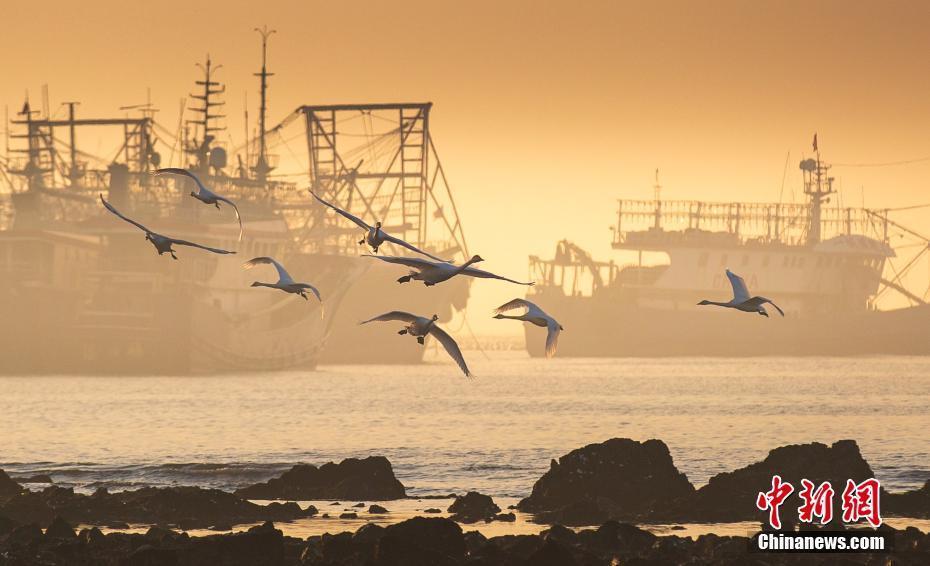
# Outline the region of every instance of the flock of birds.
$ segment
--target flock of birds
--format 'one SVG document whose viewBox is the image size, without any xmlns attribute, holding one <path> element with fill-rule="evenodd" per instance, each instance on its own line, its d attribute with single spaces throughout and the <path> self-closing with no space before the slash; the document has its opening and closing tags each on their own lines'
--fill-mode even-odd
<svg viewBox="0 0 930 566">
<path fill-rule="evenodd" d="M 458 265 L 430 254 L 403 240 L 385 233 L 380 222 L 372 226 L 350 213 L 324 200 L 311 191 L 316 200 L 367 232 L 358 245 L 368 244 L 373 253 L 364 256 L 411 268 L 410 272 L 397 280 L 400 284 L 412 281 L 422 281 L 425 286 L 433 286 L 458 276 L 497 279 L 520 285 L 531 286 L 534 282 L 522 282 L 472 267 L 476 263 L 484 261 L 478 254 Z M 466 376 L 472 376 L 457 342 L 436 324 L 439 315 L 426 317 L 395 309 L 359 323 L 384 322 L 401 322 L 406 324 L 397 334 L 413 336 L 421 346 L 430 335 L 440 343 Z M 495 309 L 493 318 L 523 321 L 547 329 L 545 353 L 548 358 L 555 355 L 560 333 L 564 329 L 558 321 L 531 301 L 515 298 Z M 295 281 L 281 263 L 271 257 L 262 256 L 253 258 L 242 265 L 246 270 L 261 265 L 274 265 L 278 275 L 277 282 L 252 282 L 251 287 L 266 287 L 297 295 L 308 301 L 308 290 L 319 301 L 323 317 L 323 301 L 319 289 L 308 283 Z M 188 246 L 219 254 L 235 254 L 236 252 L 207 246 L 157 233 L 118 211 L 101 194 L 100 199 L 104 207 L 113 214 L 143 231 L 146 239 L 154 246 L 159 255 L 167 253 L 177 261 L 173 246 Z M 727 302 L 702 301 L 697 305 L 713 305 L 768 316 L 763 305 L 770 304 L 784 317 L 784 312 L 769 299 L 759 296 L 751 296 L 743 278 L 726 269 L 726 274 L 733 289 L 734 298 Z M 198 190 L 189 194 L 202 203 L 220 208 L 220 202 L 233 206 L 239 226 L 239 242 L 243 233 L 242 220 L 238 208 L 234 202 L 208 189 L 193 172 L 179 168 L 163 168 L 153 171 L 154 175 L 179 175 L 193 180 Z M 423 257 L 403 257 L 375 255 L 384 243 L 397 245 Z M 522 313 L 515 315 L 503 314 L 522 308 Z"/>
</svg>

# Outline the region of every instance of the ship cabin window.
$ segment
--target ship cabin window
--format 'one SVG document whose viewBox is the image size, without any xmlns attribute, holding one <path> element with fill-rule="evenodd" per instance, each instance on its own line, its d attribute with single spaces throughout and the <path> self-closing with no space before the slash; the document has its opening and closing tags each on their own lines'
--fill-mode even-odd
<svg viewBox="0 0 930 566">
<path fill-rule="evenodd" d="M 721 258 L 720 265 L 723 266 L 727 265 L 728 255 L 726 254 L 722 254 Z"/>
<path fill-rule="evenodd" d="M 699 255 L 698 260 L 698 266 L 700 267 L 704 267 L 707 265 L 709 258 L 709 253 L 705 252 L 704 252 Z"/>
<path fill-rule="evenodd" d="M 742 265 L 745 266 L 749 264 L 749 256 L 748 254 L 744 254 L 742 258 Z"/>
</svg>

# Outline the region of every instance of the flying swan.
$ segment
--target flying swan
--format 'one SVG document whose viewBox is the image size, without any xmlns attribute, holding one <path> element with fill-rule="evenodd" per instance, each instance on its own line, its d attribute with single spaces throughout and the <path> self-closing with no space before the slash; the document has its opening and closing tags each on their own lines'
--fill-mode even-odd
<svg viewBox="0 0 930 566">
<path fill-rule="evenodd" d="M 162 168 L 154 170 L 153 175 L 171 174 L 183 176 L 193 179 L 198 187 L 198 192 L 191 192 L 190 195 L 205 204 L 214 205 L 219 209 L 219 202 L 223 202 L 232 206 L 235 211 L 239 225 L 239 234 L 238 238 L 241 242 L 243 232 L 242 221 L 237 205 L 232 201 L 209 190 L 199 179 L 196 175 L 186 169 L 176 168 Z"/>
<path fill-rule="evenodd" d="M 143 225 L 121 214 L 118 210 L 105 200 L 101 193 L 100 199 L 104 206 L 112 213 L 123 220 L 135 226 L 145 232 L 145 239 L 151 242 L 156 249 L 159 255 L 169 253 L 173 259 L 178 260 L 172 247 L 173 245 L 188 246 L 199 248 L 211 252 L 219 254 L 234 254 L 237 252 L 204 246 L 193 242 L 172 238 L 153 232 Z"/>
<path fill-rule="evenodd" d="M 425 286 L 432 286 L 447 280 L 459 274 L 479 278 L 489 278 L 502 280 L 521 285 L 534 285 L 534 282 L 521 282 L 471 267 L 475 263 L 485 261 L 480 256 L 476 255 L 464 263 L 457 266 L 448 262 L 435 262 L 418 258 L 384 256 L 364 254 L 368 257 L 376 258 L 382 261 L 406 266 L 415 270 L 397 280 L 400 284 L 415 280 L 423 281 Z"/>
<path fill-rule="evenodd" d="M 712 305 L 735 309 L 746 312 L 755 312 L 763 316 L 769 316 L 765 309 L 762 305 L 767 303 L 772 305 L 783 317 L 785 313 L 773 302 L 767 298 L 759 296 L 754 296 L 750 297 L 749 291 L 743 278 L 727 269 L 726 274 L 730 282 L 733 289 L 734 298 L 728 302 L 718 302 L 706 300 L 702 300 L 698 305 Z"/>
<path fill-rule="evenodd" d="M 375 226 L 371 226 L 359 218 L 348 212 L 322 199 L 312 191 L 310 191 L 316 200 L 323 204 L 354 223 L 367 232 L 366 236 L 361 239 L 358 243 L 360 245 L 367 243 L 371 248 L 373 253 L 377 253 L 379 247 L 386 242 L 395 244 L 422 255 L 441 262 L 446 261 L 425 252 L 401 239 L 387 234 L 382 228 L 381 222 L 377 222 Z"/>
<path fill-rule="evenodd" d="M 396 321 L 406 322 L 408 324 L 397 333 L 401 335 L 408 334 L 416 338 L 418 343 L 424 345 L 426 335 L 431 335 L 441 343 L 449 355 L 457 364 L 467 377 L 472 376 L 459 347 L 453 338 L 434 323 L 438 320 L 438 315 L 434 314 L 431 318 L 420 317 L 404 311 L 391 311 L 359 323 L 366 324 L 371 322 Z"/>
<path fill-rule="evenodd" d="M 269 283 L 256 281 L 251 284 L 252 287 L 267 287 L 298 295 L 307 300 L 309 300 L 306 294 L 307 289 L 317 298 L 320 303 L 321 309 L 321 319 L 323 316 L 323 303 L 318 289 L 311 284 L 295 282 L 291 276 L 281 264 L 273 258 L 263 256 L 251 259 L 243 264 L 244 269 L 251 269 L 259 265 L 270 264 L 276 268 L 279 278 L 277 282 L 273 283 Z"/>
<path fill-rule="evenodd" d="M 547 333 L 545 353 L 547 358 L 555 356 L 560 332 L 565 329 L 551 316 L 545 312 L 534 303 L 524 299 L 517 298 L 510 301 L 495 309 L 495 319 L 508 319 L 524 321 L 542 327 L 547 328 Z M 526 309 L 522 314 L 514 316 L 502 314 L 505 312 L 521 308 Z"/>
</svg>

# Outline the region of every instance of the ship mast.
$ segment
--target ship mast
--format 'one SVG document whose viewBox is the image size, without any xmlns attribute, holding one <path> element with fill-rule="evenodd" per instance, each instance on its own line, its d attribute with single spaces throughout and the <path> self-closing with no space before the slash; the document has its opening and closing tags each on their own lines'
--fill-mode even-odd
<svg viewBox="0 0 930 566">
<path fill-rule="evenodd" d="M 191 145 L 186 149 L 187 153 L 193 154 L 196 159 L 195 167 L 200 173 L 205 174 L 209 173 L 209 162 L 210 144 L 215 138 L 212 132 L 221 131 L 225 128 L 213 124 L 217 120 L 224 117 L 224 115 L 211 113 L 212 108 L 222 106 L 224 102 L 213 97 L 225 92 L 225 86 L 219 82 L 213 80 L 213 74 L 223 66 L 221 65 L 213 66 L 209 56 L 207 54 L 206 65 L 196 65 L 204 71 L 204 79 L 194 83 L 203 87 L 202 95 L 191 94 L 191 98 L 202 101 L 204 107 L 191 109 L 201 114 L 200 118 L 187 121 L 200 127 L 203 133 L 203 139 L 199 142 L 195 139 Z"/>
<path fill-rule="evenodd" d="M 260 103 L 259 126 L 259 153 L 253 170 L 258 181 L 263 183 L 266 181 L 268 173 L 273 169 L 268 162 L 267 155 L 266 130 L 267 92 L 267 79 L 274 74 L 269 73 L 266 66 L 267 42 L 270 35 L 276 32 L 276 30 L 268 30 L 267 26 L 264 26 L 260 29 L 255 27 L 255 31 L 261 35 L 262 41 L 262 63 L 261 72 L 254 75 L 260 77 Z"/>
<path fill-rule="evenodd" d="M 804 191 L 810 200 L 810 224 L 807 237 L 807 244 L 812 245 L 819 243 L 821 239 L 822 217 L 822 205 L 829 202 L 829 195 L 834 193 L 833 184 L 834 178 L 827 175 L 830 165 L 822 162 L 815 132 L 813 140 L 813 149 L 817 159 L 804 159 L 799 166 L 803 173 L 804 179 Z"/>
</svg>

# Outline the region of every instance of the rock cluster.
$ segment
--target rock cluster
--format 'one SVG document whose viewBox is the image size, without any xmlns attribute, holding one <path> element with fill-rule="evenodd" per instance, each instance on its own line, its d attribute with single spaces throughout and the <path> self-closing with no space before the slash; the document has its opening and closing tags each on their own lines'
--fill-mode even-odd
<svg viewBox="0 0 930 566">
<path fill-rule="evenodd" d="M 862 456 L 855 441 L 842 439 L 829 446 L 819 443 L 783 446 L 772 450 L 764 460 L 734 471 L 717 474 L 704 486 L 697 490 L 674 465 L 666 445 L 657 439 L 641 443 L 628 439 L 612 439 L 603 443 L 590 445 L 573 451 L 552 463 L 550 469 L 535 483 L 531 495 L 517 505 L 521 511 L 534 513 L 537 522 L 578 526 L 595 525 L 610 520 L 645 522 L 728 522 L 760 519 L 755 503 L 757 494 L 771 487 L 772 476 L 777 474 L 800 490 L 802 477 L 816 483 L 830 481 L 837 493 L 834 499 L 834 521 L 841 519 L 840 496 L 848 478 L 858 482 L 874 476 L 872 469 Z M 882 494 L 883 514 L 916 517 L 930 517 L 930 481 L 922 489 L 900 494 Z"/>
<path fill-rule="evenodd" d="M 585 446 L 551 462 L 550 468 L 534 485 L 530 496 L 522 500 L 517 506 L 519 510 L 536 514 L 541 522 L 574 525 L 591 525 L 612 518 L 632 521 L 650 517 L 680 499 L 693 496 L 695 490 L 685 475 L 674 466 L 668 447 L 660 439 L 641 442 L 623 438 L 615 438 L 602 443 Z"/>
<path fill-rule="evenodd" d="M 277 478 L 240 489 L 235 492 L 238 496 L 247 499 L 317 500 L 322 499 L 345 499 L 381 501 L 405 498 L 405 489 L 401 482 L 395 478 L 390 462 L 386 458 L 379 456 L 372 456 L 363 459 L 349 458 L 337 464 L 331 462 L 318 467 L 308 464 L 297 465 Z"/>
<path fill-rule="evenodd" d="M 469 491 L 465 496 L 457 496 L 447 511 L 452 514 L 450 518 L 455 521 L 463 523 L 474 523 L 480 521 L 489 521 L 494 519 L 501 509 L 494 503 L 492 497 L 473 491 Z"/>
<path fill-rule="evenodd" d="M 199 537 L 154 526 L 146 534 L 102 533 L 95 528 L 78 532 L 59 518 L 44 531 L 35 524 L 7 527 L 0 521 L 0 563 L 57 566 L 80 566 L 96 564 L 167 566 L 207 564 L 221 566 L 608 566 L 612 564 L 660 565 L 740 565 L 744 564 L 817 566 L 825 564 L 884 564 L 889 555 L 845 554 L 840 561 L 827 555 L 749 554 L 749 538 L 702 535 L 695 540 L 673 536 L 657 536 L 633 526 L 611 521 L 596 528 L 576 532 L 557 525 L 539 535 L 513 535 L 488 538 L 475 531 L 464 533 L 458 524 L 448 519 L 419 517 L 386 527 L 368 524 L 352 532 L 309 537 L 306 541 L 285 536 L 269 522 L 240 533 Z M 930 564 L 930 535 L 912 528 L 894 532 L 894 564 Z"/>
<path fill-rule="evenodd" d="M 173 525 L 183 529 L 202 528 L 272 520 L 277 521 L 292 520 L 316 514 L 315 507 L 303 510 L 295 503 L 273 503 L 267 506 L 254 504 L 230 493 L 214 489 L 204 489 L 196 487 L 148 488 L 111 494 L 102 488 L 92 495 L 77 494 L 70 488 L 52 486 L 40 491 L 23 491 L 0 504 L 0 515 L 21 524 L 48 524 L 57 517 L 76 523 L 121 526 L 130 523 Z"/>
</svg>

